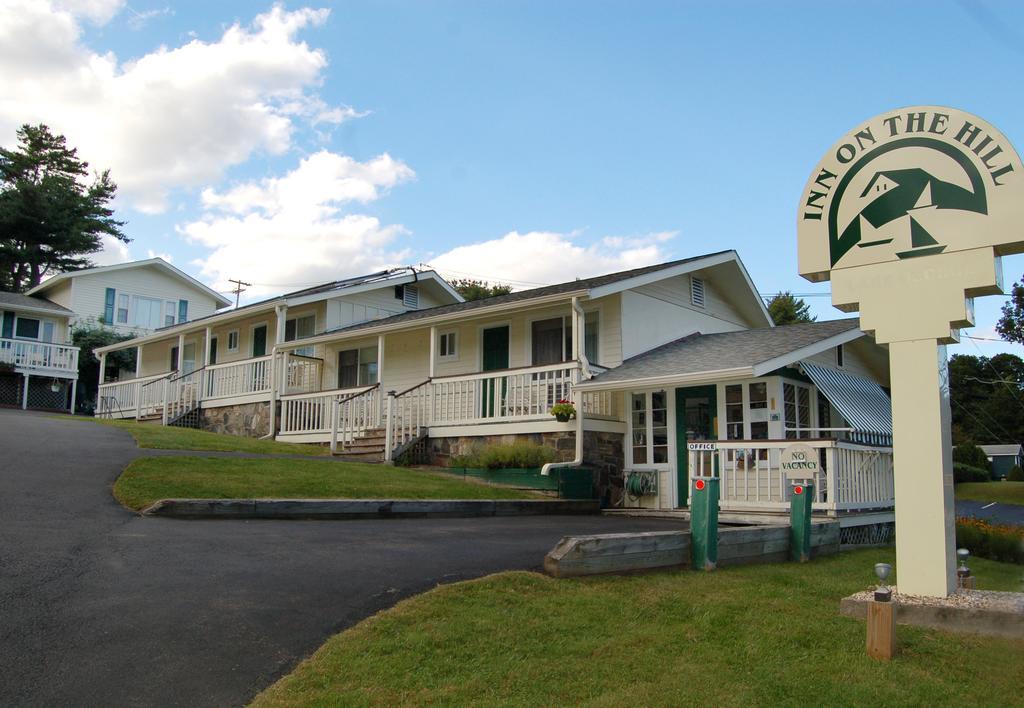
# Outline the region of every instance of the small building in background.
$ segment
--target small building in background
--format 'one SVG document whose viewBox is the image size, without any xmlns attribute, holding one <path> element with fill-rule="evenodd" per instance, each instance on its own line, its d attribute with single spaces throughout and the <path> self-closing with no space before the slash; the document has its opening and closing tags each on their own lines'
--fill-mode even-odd
<svg viewBox="0 0 1024 708">
<path fill-rule="evenodd" d="M 979 446 L 987 456 L 991 464 L 991 470 L 992 478 L 998 480 L 1005 479 L 1011 468 L 1016 465 L 1024 467 L 1024 450 L 1020 443 L 1012 444 L 992 444 Z"/>
</svg>

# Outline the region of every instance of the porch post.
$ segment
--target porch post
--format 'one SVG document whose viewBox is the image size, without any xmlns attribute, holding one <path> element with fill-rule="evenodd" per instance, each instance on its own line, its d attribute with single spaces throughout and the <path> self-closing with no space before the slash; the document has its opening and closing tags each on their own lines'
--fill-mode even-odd
<svg viewBox="0 0 1024 708">
<path fill-rule="evenodd" d="M 27 409 L 28 396 L 30 376 L 27 372 L 24 375 L 24 386 L 22 398 L 22 408 L 23 410 Z"/>
<path fill-rule="evenodd" d="M 212 330 L 208 325 L 205 329 L 205 344 L 204 351 L 203 366 L 209 366 L 211 362 L 210 361 L 212 345 L 211 346 Z"/>
<path fill-rule="evenodd" d="M 435 374 L 436 351 L 437 345 L 437 330 L 436 326 L 431 326 L 429 334 L 430 338 L 429 347 L 429 357 L 428 378 L 434 379 Z"/>
<path fill-rule="evenodd" d="M 385 345 L 385 338 L 383 334 L 378 336 L 378 348 L 377 371 L 378 382 L 382 387 L 384 384 L 383 369 Z"/>
<path fill-rule="evenodd" d="M 77 379 L 72 379 L 71 390 L 71 398 L 69 408 L 69 412 L 74 415 L 75 408 L 75 404 L 77 388 Z"/>
<path fill-rule="evenodd" d="M 143 351 L 142 345 L 136 346 L 136 356 L 135 375 L 135 379 L 140 378 L 141 374 L 141 366 Z"/>
<path fill-rule="evenodd" d="M 285 335 L 288 305 L 279 305 L 275 307 L 276 319 L 276 323 L 275 342 L 278 344 L 284 343 L 285 339 Z"/>
<path fill-rule="evenodd" d="M 106 367 L 106 353 L 101 353 L 99 360 L 99 374 L 98 378 L 99 384 L 105 383 Z"/>
<path fill-rule="evenodd" d="M 184 333 L 180 333 L 178 337 L 177 367 L 177 375 L 181 375 L 183 372 L 184 355 L 185 337 Z"/>
</svg>

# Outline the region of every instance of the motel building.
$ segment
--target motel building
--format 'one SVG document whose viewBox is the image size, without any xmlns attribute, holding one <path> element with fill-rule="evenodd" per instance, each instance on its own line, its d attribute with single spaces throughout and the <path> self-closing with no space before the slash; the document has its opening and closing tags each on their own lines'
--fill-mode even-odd
<svg viewBox="0 0 1024 708">
<path fill-rule="evenodd" d="M 742 516 L 788 513 L 790 484 L 780 467 L 781 450 L 799 440 L 820 455 L 813 508 L 819 514 L 840 518 L 845 541 L 888 534 L 893 520 L 892 418 L 888 390 L 888 351 L 850 319 L 775 327 L 737 252 L 731 250 L 469 302 L 433 271 L 392 270 L 311 288 L 187 322 L 97 350 L 102 362 L 97 414 L 298 443 L 332 444 L 341 455 L 386 462 L 406 455 L 441 464 L 475 446 L 527 440 L 554 448 L 562 462 L 577 463 L 593 471 L 594 492 L 608 507 L 664 513 L 686 512 L 691 479 L 701 474 L 719 476 L 722 511 Z M 137 350 L 135 371 L 110 371 L 105 357 L 122 348 Z M 572 400 L 578 414 L 564 423 L 549 414 L 552 404 Z"/>
</svg>

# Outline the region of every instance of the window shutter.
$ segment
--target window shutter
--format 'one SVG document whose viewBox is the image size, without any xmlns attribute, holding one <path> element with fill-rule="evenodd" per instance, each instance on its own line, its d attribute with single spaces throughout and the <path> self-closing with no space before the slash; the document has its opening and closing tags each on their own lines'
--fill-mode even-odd
<svg viewBox="0 0 1024 708">
<path fill-rule="evenodd" d="M 704 282 L 701 278 L 693 277 L 691 275 L 691 301 L 694 306 L 701 307 L 705 307 L 705 293 Z"/>
<path fill-rule="evenodd" d="M 10 339 L 13 338 L 14 324 L 15 316 L 13 312 L 8 311 L 4 311 L 2 321 L 2 331 L 0 331 L 0 336 Z"/>
<path fill-rule="evenodd" d="M 188 300 L 179 300 L 178 307 L 178 323 L 185 323 L 188 319 Z"/>
<path fill-rule="evenodd" d="M 104 323 L 108 325 L 113 325 L 115 322 L 114 313 L 116 294 L 114 288 L 106 288 L 105 294 Z"/>
</svg>

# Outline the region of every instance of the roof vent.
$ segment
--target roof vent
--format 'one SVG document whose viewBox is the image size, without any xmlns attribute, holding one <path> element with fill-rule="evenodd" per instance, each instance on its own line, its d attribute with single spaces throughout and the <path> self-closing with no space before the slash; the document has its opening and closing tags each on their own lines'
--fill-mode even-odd
<svg viewBox="0 0 1024 708">
<path fill-rule="evenodd" d="M 410 309 L 418 309 L 418 286 L 406 285 L 403 288 L 403 294 L 402 298 L 404 306 Z"/>
<path fill-rule="evenodd" d="M 705 307 L 705 289 L 703 279 L 697 277 L 691 276 L 691 301 L 693 305 L 701 308 Z"/>
</svg>

